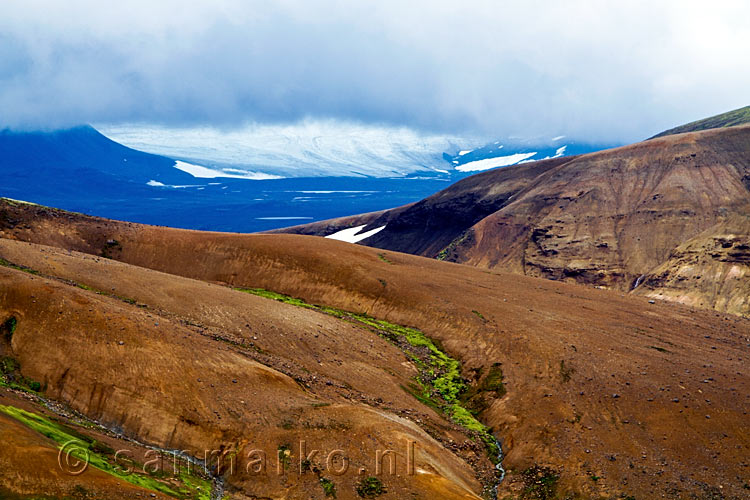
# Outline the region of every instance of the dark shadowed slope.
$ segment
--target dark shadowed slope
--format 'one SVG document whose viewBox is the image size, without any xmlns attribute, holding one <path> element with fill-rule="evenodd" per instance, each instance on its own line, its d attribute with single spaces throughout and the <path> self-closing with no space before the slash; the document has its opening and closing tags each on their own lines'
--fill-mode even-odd
<svg viewBox="0 0 750 500">
<path fill-rule="evenodd" d="M 270 233 L 287 233 L 326 236 L 346 228 L 367 224 L 363 231 L 385 226 L 384 230 L 367 239 L 364 243 L 369 246 L 427 256 L 435 257 L 474 224 L 508 204 L 512 198 L 533 182 L 541 173 L 570 161 L 576 157 L 564 157 L 493 170 L 471 176 L 417 203 L 382 212 L 342 218 L 273 231 Z"/>
<path fill-rule="evenodd" d="M 384 230 L 361 242 L 366 245 L 474 265 L 553 279 L 572 281 L 629 291 L 671 258 L 679 246 L 730 217 L 746 217 L 750 212 L 750 126 L 745 125 L 662 137 L 624 147 L 576 157 L 503 168 L 473 176 L 414 205 L 384 213 L 373 219 L 338 219 L 338 226 L 370 223 L 364 230 L 386 225 Z M 743 301 L 708 298 L 719 285 L 726 291 L 733 283 L 741 288 L 742 280 L 727 281 L 713 273 L 696 271 L 681 287 L 691 289 L 706 299 L 693 296 L 688 302 L 734 313 L 750 314 L 750 306 Z M 652 289 L 653 294 L 681 301 L 676 293 Z M 747 262 L 738 261 L 732 275 L 747 273 Z M 724 258 L 706 249 L 704 257 L 709 260 Z M 321 235 L 331 228 L 321 223 L 313 227 Z M 740 240 L 748 236 L 734 232 L 732 238 Z M 307 232 L 304 226 L 293 231 Z M 649 280 L 652 287 L 658 282 Z"/>
</svg>

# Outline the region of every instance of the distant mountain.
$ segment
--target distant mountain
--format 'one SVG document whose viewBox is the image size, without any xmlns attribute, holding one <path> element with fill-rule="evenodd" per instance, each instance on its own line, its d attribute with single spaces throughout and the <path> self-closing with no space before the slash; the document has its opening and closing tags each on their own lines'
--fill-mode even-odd
<svg viewBox="0 0 750 500">
<path fill-rule="evenodd" d="M 90 126 L 81 126 L 68 129 L 48 132 L 17 132 L 8 130 L 0 131 L 0 168 L 4 173 L 28 177 L 33 183 L 49 183 L 54 188 L 60 188 L 61 184 L 78 183 L 94 188 L 99 185 L 115 185 L 125 182 L 146 183 L 151 180 L 167 184 L 183 184 L 192 180 L 193 176 L 174 168 L 176 162 L 172 159 L 131 149 L 109 139 Z"/>
<path fill-rule="evenodd" d="M 475 149 L 467 150 L 461 150 L 454 154 L 444 153 L 443 157 L 456 172 L 470 173 L 535 161 L 584 154 L 621 145 L 619 144 L 590 144 L 566 140 L 564 136 L 559 136 L 550 140 L 522 141 L 496 141 Z"/>
<path fill-rule="evenodd" d="M 483 145 L 483 140 L 467 137 L 425 134 L 406 129 L 328 122 L 312 122 L 293 125 L 250 126 L 233 131 L 223 131 L 211 129 L 172 129 L 143 125 L 108 127 L 102 129 L 106 135 L 131 147 L 214 168 L 237 172 L 261 172 L 290 177 L 342 176 L 347 177 L 404 178 L 428 177 L 455 180 L 477 171 L 528 161 L 586 153 L 611 147 L 615 144 L 586 144 L 566 140 L 564 136 L 541 140 L 503 139 Z"/>
<path fill-rule="evenodd" d="M 449 174 L 388 178 L 366 177 L 306 177 L 282 178 L 264 173 L 205 164 L 197 164 L 132 149 L 113 141 L 88 125 L 63 130 L 24 132 L 0 130 L 0 196 L 33 202 L 116 219 L 186 228 L 222 231 L 255 232 L 283 226 L 297 220 L 314 221 L 354 213 L 384 209 L 418 200 L 444 187 L 450 179 Z"/>
<path fill-rule="evenodd" d="M 741 108 L 704 119 L 696 121 L 667 130 L 652 137 L 653 138 L 682 133 L 705 130 L 709 129 L 735 126 L 750 123 L 750 106 Z"/>
<path fill-rule="evenodd" d="M 614 149 L 573 157 L 563 157 L 497 169 L 471 176 L 419 202 L 392 210 L 289 228 L 285 232 L 328 236 L 351 227 L 361 226 L 352 238 L 379 229 L 360 241 L 364 245 L 523 274 L 606 287 L 750 316 L 750 301 L 743 282 L 750 273 L 750 234 L 747 220 L 750 209 L 750 125 L 746 125 L 664 137 Z"/>
<path fill-rule="evenodd" d="M 430 177 L 449 178 L 451 171 L 442 158 L 443 152 L 461 147 L 475 147 L 477 142 L 467 138 L 421 134 L 407 129 L 332 122 L 311 122 L 293 125 L 257 125 L 226 131 L 208 128 L 176 129 L 139 125 L 102 127 L 103 132 L 108 136 L 131 147 L 214 168 L 242 172 L 266 173 L 287 177 L 366 177 L 377 178 Z"/>
</svg>

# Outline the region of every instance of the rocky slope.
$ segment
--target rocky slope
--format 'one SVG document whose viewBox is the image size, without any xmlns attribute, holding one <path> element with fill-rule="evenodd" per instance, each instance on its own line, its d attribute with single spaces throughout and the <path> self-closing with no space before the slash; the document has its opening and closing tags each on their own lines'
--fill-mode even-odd
<svg viewBox="0 0 750 500">
<path fill-rule="evenodd" d="M 412 206 L 381 213 L 362 231 L 385 225 L 385 229 L 361 243 L 379 248 L 402 251 L 481 267 L 629 291 L 641 280 L 667 263 L 682 244 L 732 217 L 745 217 L 750 211 L 750 125 L 661 137 L 633 145 L 580 156 L 503 168 L 466 179 Z M 748 304 L 740 300 L 716 300 L 710 296 L 719 285 L 730 295 L 739 295 L 741 288 L 727 290 L 733 285 L 714 273 L 697 273 L 690 285 L 696 292 L 690 302 L 737 314 L 750 314 Z M 314 226 L 291 228 L 289 232 L 324 235 L 325 222 Z M 654 289 L 652 293 L 665 298 L 678 298 L 674 293 Z M 337 228 L 354 225 L 345 219 L 338 219 Z"/>
<path fill-rule="evenodd" d="M 242 235 L 183 231 L 103 220 L 36 206 L 4 203 L 0 212 L 2 272 L 0 320 L 12 315 L 19 320 L 8 350 L 20 360 L 23 376 L 42 382 L 44 394 L 155 446 L 210 446 L 243 456 L 254 445 L 271 454 L 302 438 L 322 449 L 339 446 L 352 458 L 349 474 L 325 477 L 336 484 L 338 498 L 359 498 L 356 488 L 373 467 L 368 453 L 380 446 L 396 446 L 409 436 L 417 443 L 416 476 L 380 474 L 388 497 L 475 498 L 482 494 L 481 478 L 489 466 L 484 451 L 453 419 L 413 389 L 420 365 L 402 351 L 397 337 L 379 336 L 356 319 L 360 313 L 395 324 L 416 327 L 456 361 L 468 387 L 461 398 L 502 441 L 508 473 L 499 490 L 500 498 L 618 498 L 744 498 L 748 481 L 750 387 L 744 372 L 750 345 L 749 320 L 617 292 L 487 270 L 329 240 L 295 235 Z M 299 450 L 291 448 L 289 474 L 248 477 L 247 473 L 222 474 L 228 492 L 238 498 L 324 498 L 325 493 L 313 468 L 302 473 Z M 299 299 L 288 304 L 238 291 L 237 287 L 270 289 Z M 355 314 L 340 318 L 303 304 L 320 304 Z M 317 455 L 310 463 L 324 472 L 325 458 Z"/>
</svg>

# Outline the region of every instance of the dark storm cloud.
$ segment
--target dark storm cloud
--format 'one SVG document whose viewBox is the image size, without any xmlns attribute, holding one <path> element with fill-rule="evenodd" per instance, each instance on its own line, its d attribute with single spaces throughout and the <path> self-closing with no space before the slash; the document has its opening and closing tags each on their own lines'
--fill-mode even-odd
<svg viewBox="0 0 750 500">
<path fill-rule="evenodd" d="M 102 2 L 37 2 L 4 1 L 0 8 L 0 127 L 51 127 L 84 122 L 148 122 L 172 126 L 207 125 L 231 128 L 246 122 L 292 122 L 304 118 L 329 118 L 401 125 L 430 131 L 510 135 L 565 134 L 581 138 L 619 140 L 637 139 L 676 123 L 747 104 L 750 66 L 738 62 L 750 60 L 750 36 L 745 26 L 750 10 L 743 2 L 643 2 L 516 2 L 274 1 L 174 2 L 126 2 L 113 8 Z"/>
</svg>

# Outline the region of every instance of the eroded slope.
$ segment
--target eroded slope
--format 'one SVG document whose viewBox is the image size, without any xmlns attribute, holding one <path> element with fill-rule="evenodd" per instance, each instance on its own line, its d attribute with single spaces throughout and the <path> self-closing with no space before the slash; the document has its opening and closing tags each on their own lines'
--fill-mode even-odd
<svg viewBox="0 0 750 500">
<path fill-rule="evenodd" d="M 504 445 L 509 473 L 500 495 L 525 492 L 530 470 L 560 475 L 556 490 L 588 496 L 625 494 L 648 499 L 655 491 L 677 499 L 692 494 L 742 498 L 748 472 L 748 379 L 745 366 L 750 345 L 750 329 L 746 320 L 671 304 L 649 304 L 646 299 L 602 290 L 479 269 L 311 237 L 287 235 L 233 235 L 184 231 L 125 224 L 26 206 L 13 208 L 14 227 L 6 229 L 5 236 L 79 249 L 95 254 L 105 253 L 125 262 L 215 283 L 275 290 L 316 303 L 369 314 L 399 324 L 419 327 L 463 363 L 462 373 L 475 389 L 486 387 L 488 375 L 500 371 L 503 390 L 485 391 L 476 403 L 482 421 L 492 426 Z M 31 258 L 58 267 L 59 256 L 39 255 Z M 34 254 L 16 247 L 14 259 Z M 18 243 L 3 246 L 5 253 Z"/>
</svg>

